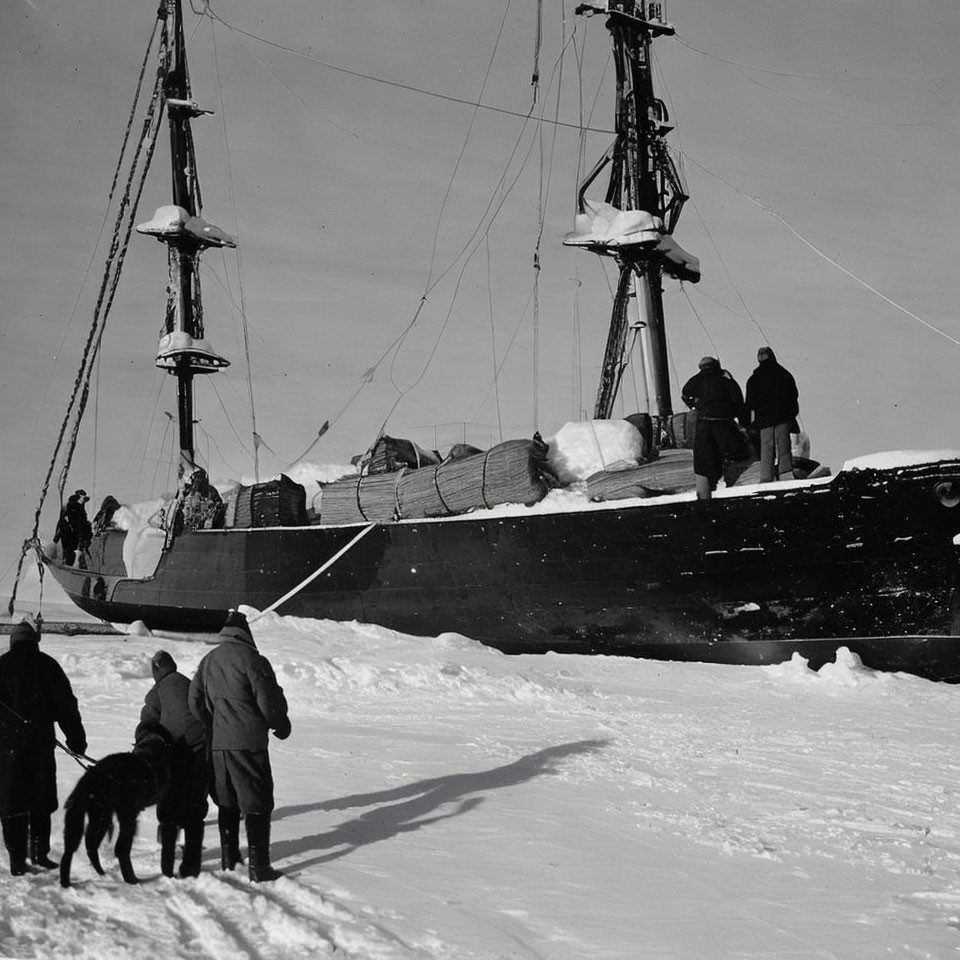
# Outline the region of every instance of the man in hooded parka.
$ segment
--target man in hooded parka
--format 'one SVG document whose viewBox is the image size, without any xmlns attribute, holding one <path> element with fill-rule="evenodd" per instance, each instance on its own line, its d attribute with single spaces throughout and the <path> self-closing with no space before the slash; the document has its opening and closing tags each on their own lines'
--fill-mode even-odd
<svg viewBox="0 0 960 960">
<path fill-rule="evenodd" d="M 245 819 L 248 847 L 250 879 L 255 882 L 275 880 L 282 875 L 270 864 L 270 821 L 274 803 L 274 786 L 268 751 L 268 734 L 271 729 L 279 739 L 286 739 L 291 733 L 287 702 L 269 661 L 259 653 L 245 617 L 237 611 L 231 611 L 220 633 L 220 644 L 202 659 L 190 684 L 189 705 L 206 730 L 211 754 L 211 795 L 217 805 L 223 870 L 232 870 L 241 860 L 239 846 L 239 824 L 241 813 Z"/>
<path fill-rule="evenodd" d="M 203 725 L 190 709 L 188 704 L 190 680 L 177 670 L 177 664 L 167 651 L 158 649 L 150 662 L 155 685 L 147 692 L 139 720 L 157 722 L 167 730 L 173 742 L 170 785 L 157 801 L 157 816 L 161 846 L 161 873 L 168 877 L 173 876 L 177 837 L 180 829 L 184 832 L 183 856 L 179 872 L 180 877 L 196 877 L 201 869 L 204 822 L 208 809 L 207 795 L 208 787 L 206 737 Z"/>
<path fill-rule="evenodd" d="M 58 807 L 55 752 L 56 741 L 54 725 L 58 725 L 65 738 L 67 749 L 82 755 L 87 747 L 86 735 L 71 684 L 57 661 L 39 650 L 40 635 L 31 624 L 25 621 L 15 626 L 10 635 L 9 651 L 0 657 L 0 815 L 4 843 L 8 852 L 11 875 L 25 875 L 27 855 L 34 866 L 52 870 L 59 865 L 49 858 L 51 815 Z"/>
</svg>

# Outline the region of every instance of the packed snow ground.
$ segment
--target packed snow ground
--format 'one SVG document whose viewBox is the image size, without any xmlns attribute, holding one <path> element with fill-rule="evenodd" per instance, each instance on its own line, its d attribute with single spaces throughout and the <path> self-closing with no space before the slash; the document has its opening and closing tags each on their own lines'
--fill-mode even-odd
<svg viewBox="0 0 960 960">
<path fill-rule="evenodd" d="M 874 674 L 847 657 L 815 674 L 803 662 L 756 668 L 562 656 L 508 657 L 452 634 L 425 641 L 372 627 L 268 616 L 253 625 L 257 643 L 273 662 L 290 703 L 294 735 L 271 746 L 276 782 L 273 859 L 287 874 L 275 884 L 251 885 L 244 874 L 221 873 L 214 809 L 208 819 L 204 871 L 195 881 L 161 878 L 153 812 L 144 815 L 133 852 L 141 886 L 123 885 L 111 852 L 106 853 L 107 878 L 97 878 L 81 852 L 74 863 L 74 887 L 64 892 L 52 872 L 14 879 L 0 869 L 0 955 L 7 957 L 184 958 L 333 958 L 450 960 L 622 960 L 942 958 L 960 951 L 960 689 L 903 675 Z M 189 676 L 207 649 L 201 639 L 46 636 L 41 647 L 63 663 L 80 701 L 93 757 L 129 748 L 157 648 L 167 648 Z M 59 754 L 61 804 L 82 771 L 77 762 Z M 57 812 L 53 856 L 60 855 L 61 812 Z"/>
</svg>

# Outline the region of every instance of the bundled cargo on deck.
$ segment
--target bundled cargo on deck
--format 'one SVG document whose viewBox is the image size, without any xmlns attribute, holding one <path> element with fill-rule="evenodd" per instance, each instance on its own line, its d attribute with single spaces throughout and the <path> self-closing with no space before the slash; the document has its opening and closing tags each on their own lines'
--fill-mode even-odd
<svg viewBox="0 0 960 960">
<path fill-rule="evenodd" d="M 367 476 L 353 476 L 322 484 L 319 496 L 314 499 L 314 507 L 318 512 L 320 525 L 339 525 L 374 521 L 387 522 L 395 520 L 397 499 L 396 486 L 403 474 L 403 470 Z"/>
<path fill-rule="evenodd" d="M 660 450 L 657 459 L 627 470 L 615 471 L 601 471 L 586 479 L 586 492 L 589 499 L 597 501 L 619 500 L 634 497 L 659 496 L 693 490 L 695 486 L 692 450 Z"/>
<path fill-rule="evenodd" d="M 347 478 L 321 485 L 320 524 L 325 525 L 449 516 L 506 503 L 534 504 L 542 499 L 549 488 L 546 460 L 546 444 L 538 438 L 531 440 L 512 440 L 499 444 L 487 451 L 455 459 L 448 459 L 437 465 L 380 474 Z"/>
</svg>

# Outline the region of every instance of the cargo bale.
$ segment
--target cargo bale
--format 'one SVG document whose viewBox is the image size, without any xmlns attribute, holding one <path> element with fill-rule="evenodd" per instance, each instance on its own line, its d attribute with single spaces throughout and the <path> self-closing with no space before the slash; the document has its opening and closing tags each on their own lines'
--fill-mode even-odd
<svg viewBox="0 0 960 960">
<path fill-rule="evenodd" d="M 321 485 L 322 494 L 320 503 L 321 509 L 319 524 L 324 526 L 376 521 L 385 523 L 397 518 L 397 483 L 400 477 L 396 472 L 378 475 L 346 478 Z"/>
<path fill-rule="evenodd" d="M 469 510 L 507 503 L 533 504 L 542 499 L 548 488 L 544 475 L 546 446 L 541 440 L 507 440 L 487 451 L 460 459 L 446 461 L 439 466 L 406 473 L 398 483 L 397 501 L 399 516 L 405 518 L 447 516 L 463 513 Z"/>
</svg>

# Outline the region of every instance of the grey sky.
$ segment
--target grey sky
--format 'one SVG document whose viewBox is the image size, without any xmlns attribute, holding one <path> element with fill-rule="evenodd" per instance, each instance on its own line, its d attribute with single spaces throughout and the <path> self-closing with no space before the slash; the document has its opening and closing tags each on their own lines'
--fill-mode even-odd
<svg viewBox="0 0 960 960">
<path fill-rule="evenodd" d="M 388 430 L 428 445 L 496 441 L 499 419 L 505 438 L 552 431 L 592 406 L 613 281 L 590 256 L 559 245 L 572 222 L 580 138 L 575 128 L 543 126 L 541 139 L 516 116 L 469 107 L 482 93 L 483 102 L 523 115 L 531 108 L 535 0 L 368 2 L 218 0 L 214 12 L 268 44 L 186 12 L 194 95 L 218 114 L 196 123 L 205 217 L 241 238 L 242 270 L 211 252 L 204 275 L 208 337 L 234 366 L 198 389 L 199 447 L 215 478 L 251 476 L 249 420 L 240 324 L 229 297 L 247 307 L 263 474 L 273 474 L 309 446 L 324 419 L 337 421 L 309 459 L 341 462 L 366 448 L 389 413 Z M 666 10 L 679 35 L 655 44 L 658 83 L 678 128 L 668 141 L 681 152 L 691 197 L 676 234 L 701 259 L 703 282 L 665 293 L 675 379 L 683 382 L 703 354 L 715 352 L 743 383 L 765 337 L 796 375 L 814 456 L 833 465 L 872 450 L 959 446 L 953 413 L 960 330 L 953 287 L 957 200 L 960 9 L 952 0 L 839 2 L 669 0 Z M 3 0 L 0 12 L 0 445 L 5 450 L 0 593 L 10 590 L 6 569 L 27 533 L 87 330 L 104 254 L 93 250 L 139 66 L 152 25 L 155 0 Z M 175 411 L 171 381 L 152 368 L 166 282 L 164 249 L 149 238 L 135 238 L 107 337 L 98 388 L 69 485 L 130 500 L 164 490 L 170 447 L 165 411 Z M 560 120 L 577 124 L 579 88 L 589 127 L 612 130 L 612 72 L 601 82 L 608 49 L 602 18 L 574 19 L 572 0 L 546 0 L 539 109 L 555 115 L 562 12 L 578 34 L 563 62 Z M 538 334 L 530 302 L 540 185 L 545 184 Z M 139 220 L 170 198 L 160 151 Z M 367 372 L 413 318 L 426 291 L 426 303 L 398 355 L 383 362 L 347 409 Z M 470 238 L 491 201 L 501 206 L 486 243 Z M 611 136 L 595 132 L 585 138 L 584 163 L 592 166 Z M 332 70 L 317 61 L 454 98 L 444 99 Z M 434 285 L 465 245 L 475 253 L 460 278 L 461 260 Z M 628 373 L 623 413 L 634 412 L 638 395 Z M 494 341 L 499 365 L 499 413 L 492 381 Z"/>
</svg>

